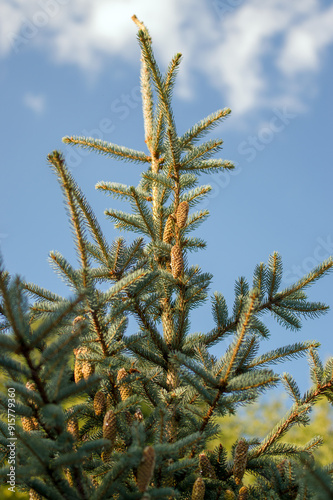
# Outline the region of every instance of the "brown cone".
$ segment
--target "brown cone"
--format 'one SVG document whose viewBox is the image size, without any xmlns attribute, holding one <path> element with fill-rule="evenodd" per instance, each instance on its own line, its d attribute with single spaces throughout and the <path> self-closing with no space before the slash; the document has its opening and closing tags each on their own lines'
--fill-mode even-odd
<svg viewBox="0 0 333 500">
<path fill-rule="evenodd" d="M 135 413 L 134 415 L 134 419 L 139 422 L 142 422 L 144 419 L 144 417 L 142 412 L 140 408 L 138 408 Z"/>
<path fill-rule="evenodd" d="M 245 486 L 244 486 L 240 488 L 238 495 L 238 500 L 247 500 L 248 496 L 248 488 Z"/>
<path fill-rule="evenodd" d="M 75 361 L 74 370 L 74 377 L 75 383 L 78 383 L 82 378 L 83 380 L 82 363 L 77 360 Z"/>
<path fill-rule="evenodd" d="M 94 374 L 95 370 L 94 366 L 88 361 L 83 361 L 82 364 L 82 374 L 85 380 L 86 379 L 87 379 Z"/>
<path fill-rule="evenodd" d="M 33 431 L 38 430 L 39 426 L 37 419 L 34 417 L 21 417 L 22 427 L 25 432 L 29 432 Z"/>
<path fill-rule="evenodd" d="M 65 468 L 65 474 L 68 482 L 71 487 L 75 486 L 74 485 L 74 482 L 72 474 L 69 468 Z"/>
<path fill-rule="evenodd" d="M 103 423 L 103 439 L 107 439 L 111 442 L 111 446 L 113 446 L 115 441 L 117 431 L 117 427 L 115 414 L 113 410 L 109 410 L 105 415 Z"/>
<path fill-rule="evenodd" d="M 183 258 L 181 248 L 177 244 L 172 247 L 171 252 L 171 264 L 172 274 L 175 279 L 179 278 L 182 274 L 184 265 L 183 264 Z"/>
<path fill-rule="evenodd" d="M 109 450 L 107 451 L 103 451 L 101 455 L 101 458 L 104 463 L 108 462 L 110 459 L 111 455 L 111 451 Z"/>
<path fill-rule="evenodd" d="M 67 428 L 68 432 L 72 435 L 75 441 L 78 441 L 79 439 L 79 430 L 78 421 L 76 417 L 70 417 L 67 423 Z"/>
<path fill-rule="evenodd" d="M 192 491 L 191 500 L 203 500 L 205 495 L 205 484 L 202 478 L 200 477 L 195 480 Z"/>
<path fill-rule="evenodd" d="M 35 490 L 31 489 L 30 488 L 29 495 L 29 500 L 42 500 L 42 496 L 38 494 Z"/>
<path fill-rule="evenodd" d="M 142 458 L 137 470 L 137 485 L 140 492 L 143 493 L 145 492 L 152 478 L 155 466 L 155 452 L 154 447 L 148 446 L 144 449 Z"/>
<path fill-rule="evenodd" d="M 199 460 L 200 472 L 202 476 L 207 478 L 216 479 L 216 475 L 215 471 L 210 462 L 208 458 L 205 454 L 206 453 L 201 453 L 199 456 Z"/>
<path fill-rule="evenodd" d="M 166 243 L 171 243 L 172 240 L 174 236 L 174 220 L 172 216 L 170 215 L 169 215 L 166 222 L 163 234 L 163 242 Z"/>
<path fill-rule="evenodd" d="M 189 205 L 187 201 L 184 201 L 179 204 L 176 214 L 176 219 L 177 225 L 179 228 L 183 228 L 186 224 L 189 210 Z"/>
<path fill-rule="evenodd" d="M 94 399 L 94 409 L 96 416 L 98 416 L 104 413 L 106 409 L 106 399 L 105 395 L 102 391 L 98 390 L 100 391 L 96 392 Z"/>
<path fill-rule="evenodd" d="M 130 397 L 132 393 L 129 384 L 120 384 L 121 380 L 127 376 L 128 375 L 127 371 L 123 368 L 121 368 L 118 372 L 117 377 L 117 381 L 119 388 L 120 394 L 122 401 L 124 401 Z"/>
<path fill-rule="evenodd" d="M 241 439 L 236 446 L 235 451 L 234 459 L 233 472 L 234 478 L 237 485 L 241 484 L 245 472 L 247 461 L 247 454 L 249 445 L 247 444 L 245 440 Z"/>
</svg>

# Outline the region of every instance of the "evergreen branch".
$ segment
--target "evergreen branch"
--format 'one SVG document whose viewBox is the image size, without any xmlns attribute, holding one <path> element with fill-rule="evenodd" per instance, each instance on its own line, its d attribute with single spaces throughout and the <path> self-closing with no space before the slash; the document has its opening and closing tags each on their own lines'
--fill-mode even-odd
<svg viewBox="0 0 333 500">
<path fill-rule="evenodd" d="M 97 190 L 108 192 L 109 195 L 111 193 L 114 198 L 123 197 L 130 199 L 132 199 L 133 195 L 131 191 L 131 188 L 124 184 L 113 182 L 107 182 L 101 181 L 103 182 L 98 182 L 95 186 Z"/>
<path fill-rule="evenodd" d="M 86 149 L 96 150 L 99 154 L 110 155 L 112 158 L 131 161 L 136 162 L 150 163 L 151 158 L 144 153 L 145 152 L 138 151 L 128 148 L 97 139 L 81 137 L 64 137 L 63 140 L 64 143 L 72 145 L 77 145 Z"/>
<path fill-rule="evenodd" d="M 40 342 L 53 332 L 59 326 L 67 319 L 71 312 L 73 312 L 78 304 L 84 299 L 84 295 L 80 295 L 72 301 L 68 303 L 64 303 L 49 317 L 43 321 L 43 323 L 36 328 L 32 335 L 29 343 L 30 349 L 32 349 L 37 346 Z M 78 329 L 75 331 L 75 335 L 82 332 L 83 329 L 83 325 L 79 325 Z"/>
<path fill-rule="evenodd" d="M 268 363 L 274 363 L 279 362 L 286 359 L 291 359 L 304 355 L 307 350 L 318 347 L 320 344 L 317 342 L 311 341 L 307 341 L 302 343 L 297 343 L 279 348 L 275 349 L 257 357 L 245 366 L 249 369 L 259 366 L 265 365 Z"/>
<path fill-rule="evenodd" d="M 211 186 L 207 185 L 205 186 L 201 186 L 196 188 L 180 196 L 180 201 L 186 201 L 188 202 L 190 206 L 192 206 L 200 201 L 205 195 L 211 191 Z"/>
<path fill-rule="evenodd" d="M 262 262 L 256 266 L 254 271 L 253 280 L 253 287 L 258 289 L 259 293 L 259 298 L 262 299 L 265 292 L 267 278 L 266 273 L 266 265 Z"/>
<path fill-rule="evenodd" d="M 176 360 L 185 366 L 203 380 L 207 384 L 211 387 L 215 389 L 219 387 L 219 382 L 216 377 L 189 357 L 185 355 L 180 352 L 175 352 L 174 357 Z M 197 385 L 195 388 L 198 389 Z M 211 401 L 211 396 L 210 399 Z"/>
<path fill-rule="evenodd" d="M 168 189 L 171 190 L 174 188 L 174 183 L 171 178 L 167 177 L 166 177 L 165 173 L 161 172 L 153 172 L 149 170 L 145 172 L 143 172 L 142 176 L 143 178 L 155 183 Z"/>
<path fill-rule="evenodd" d="M 25 282 L 23 284 L 24 289 L 26 289 L 31 295 L 35 296 L 39 299 L 45 299 L 46 301 L 55 302 L 62 301 L 63 299 L 62 297 L 43 288 L 33 283 L 29 283 Z"/>
<path fill-rule="evenodd" d="M 182 55 L 178 52 L 172 59 L 167 70 L 166 76 L 164 78 L 164 86 L 166 93 L 171 93 L 174 85 L 176 75 L 181 61 Z M 153 144 L 154 151 L 158 151 L 161 147 L 163 127 L 164 117 L 164 111 L 163 107 L 159 106 L 156 114 L 154 126 L 154 146 Z"/>
<path fill-rule="evenodd" d="M 226 392 L 241 391 L 245 391 L 253 389 L 263 388 L 265 386 L 275 386 L 279 380 L 279 376 L 275 375 L 272 370 L 256 370 L 255 372 L 242 374 L 234 377 L 228 382 L 225 390 Z"/>
<path fill-rule="evenodd" d="M 196 229 L 198 225 L 204 221 L 208 216 L 210 211 L 206 210 L 200 210 L 200 211 L 190 215 L 188 219 L 187 223 L 185 227 L 185 232 Z"/>
<path fill-rule="evenodd" d="M 323 383 L 324 373 L 324 368 L 317 352 L 313 347 L 311 347 L 308 352 L 309 359 L 310 365 L 310 375 L 312 380 L 315 385 L 319 388 L 321 387 Z"/>
<path fill-rule="evenodd" d="M 269 258 L 268 263 L 266 270 L 266 284 L 268 296 L 272 300 L 273 297 L 277 292 L 281 282 L 283 273 L 282 262 L 281 256 L 275 251 Z"/>
<path fill-rule="evenodd" d="M 303 424 L 308 422 L 308 418 L 307 416 L 312 406 L 309 402 L 305 403 L 305 402 L 300 405 L 298 404 L 294 405 L 290 411 L 287 415 L 281 422 L 276 425 L 266 438 L 262 441 L 260 445 L 249 452 L 249 458 L 256 458 L 263 454 L 279 439 L 289 430 L 291 426 L 297 423 L 303 423 Z"/>
<path fill-rule="evenodd" d="M 115 221 L 115 227 L 120 229 L 131 230 L 135 232 L 138 232 L 150 235 L 150 233 L 142 222 L 141 218 L 137 215 L 132 214 L 128 214 L 119 210 L 112 209 L 108 209 L 103 213 Z"/>
<path fill-rule="evenodd" d="M 198 175 L 201 173 L 213 173 L 217 170 L 223 169 L 226 170 L 232 170 L 236 167 L 230 160 L 214 159 L 210 159 L 206 160 L 201 160 L 197 162 L 190 163 L 181 168 L 181 172 L 188 172 L 195 171 Z"/>
<path fill-rule="evenodd" d="M 181 159 L 180 166 L 181 170 L 188 165 L 190 166 L 194 164 L 196 165 L 198 164 L 197 160 L 200 158 L 204 160 L 210 157 L 214 153 L 220 150 L 223 143 L 222 139 L 212 139 L 196 147 L 191 148 L 191 151 L 185 156 Z"/>
<path fill-rule="evenodd" d="M 152 51 L 151 47 L 151 43 L 145 31 L 141 30 L 138 33 L 138 38 L 140 45 L 143 57 L 151 73 L 153 81 L 161 103 L 164 109 L 164 112 L 168 127 L 170 127 L 175 132 L 176 129 L 170 105 L 170 88 L 166 89 L 162 76 L 160 72 Z M 177 55 L 177 60 L 180 60 L 181 54 Z M 173 138 L 177 137 L 175 133 Z"/>
<path fill-rule="evenodd" d="M 333 264 L 333 258 L 331 257 L 326 260 L 313 269 L 313 270 L 293 285 L 277 293 L 274 300 L 281 300 L 293 294 L 298 291 L 302 290 L 307 287 L 312 283 L 316 281 L 321 277 L 331 271 Z"/>
<path fill-rule="evenodd" d="M 254 289 L 249 295 L 248 303 L 245 311 L 240 321 L 238 329 L 238 337 L 235 345 L 233 348 L 231 357 L 225 370 L 224 371 L 223 376 L 221 380 L 221 384 L 227 383 L 229 376 L 234 368 L 234 364 L 236 360 L 239 350 L 244 339 L 246 333 L 251 325 L 251 321 L 253 313 L 254 313 L 258 295 Z"/>
<path fill-rule="evenodd" d="M 154 239 L 155 237 L 154 231 L 152 226 L 152 222 L 151 215 L 147 208 L 139 197 L 134 187 L 131 187 L 130 189 L 136 205 L 138 211 L 147 229 L 148 234 L 150 234 L 151 238 Z"/>
<path fill-rule="evenodd" d="M 48 160 L 57 172 L 61 184 L 68 203 L 68 207 L 76 237 L 76 242 L 81 260 L 82 266 L 83 285 L 86 286 L 86 275 L 89 264 L 87 253 L 84 240 L 84 229 L 81 218 L 74 195 L 75 188 L 74 181 L 67 175 L 64 158 L 58 151 L 54 151 L 52 154 L 48 155 Z"/>
<path fill-rule="evenodd" d="M 224 108 L 213 113 L 208 116 L 189 129 L 180 139 L 180 144 L 183 149 L 193 141 L 197 140 L 210 130 L 211 130 L 218 125 L 218 123 L 228 116 L 231 112 L 231 108 Z"/>
<path fill-rule="evenodd" d="M 159 352 L 165 355 L 169 351 L 161 335 L 154 325 L 152 321 L 147 317 L 138 300 L 134 298 L 134 309 L 137 316 L 145 329 L 149 334 L 149 335 Z"/>
<path fill-rule="evenodd" d="M 72 289 L 78 289 L 80 285 L 79 280 L 78 273 L 71 265 L 59 252 L 55 251 L 51 251 L 49 255 L 49 259 L 51 264 L 64 280 L 69 284 Z"/>
</svg>

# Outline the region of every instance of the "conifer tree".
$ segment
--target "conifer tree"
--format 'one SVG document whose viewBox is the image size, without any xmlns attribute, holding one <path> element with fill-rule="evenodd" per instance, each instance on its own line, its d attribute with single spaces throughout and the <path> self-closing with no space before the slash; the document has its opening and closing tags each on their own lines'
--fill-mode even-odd
<svg viewBox="0 0 333 500">
<path fill-rule="evenodd" d="M 216 326 L 209 332 L 191 333 L 190 312 L 207 300 L 212 275 L 192 263 L 192 251 L 206 248 L 201 237 L 191 235 L 209 215 L 207 210 L 194 211 L 211 187 L 198 185 L 199 174 L 234 168 L 232 162 L 214 157 L 221 148 L 222 139 L 199 141 L 230 114 L 230 108 L 222 109 L 200 121 L 182 135 L 178 134 L 171 105 L 171 98 L 182 54 L 174 55 L 166 73 L 162 75 L 155 60 L 149 33 L 143 24 L 134 15 L 141 52 L 141 81 L 146 152 L 86 137 L 64 137 L 65 143 L 95 151 L 116 160 L 130 161 L 143 167 L 141 180 L 136 187 L 112 182 L 99 182 L 97 189 L 129 203 L 130 212 L 110 208 L 105 212 L 116 228 L 136 233 L 138 237 L 129 245 L 122 236 L 111 243 L 107 241 L 89 204 L 66 165 L 64 156 L 56 150 L 48 156 L 49 165 L 56 175 L 64 195 L 79 262 L 75 267 L 57 251 L 49 253 L 51 264 L 71 289 L 71 300 L 7 273 L 1 263 L 0 276 L 1 304 L 0 364 L 6 387 L 0 396 L 2 418 L 0 422 L 0 476 L 5 484 L 11 470 L 8 444 L 15 435 L 15 484 L 29 493 L 30 499 L 68 500 L 147 499 L 326 499 L 333 497 L 332 465 L 323 468 L 314 463 L 311 451 L 321 444 L 321 437 L 315 436 L 301 446 L 285 442 L 283 438 L 294 425 L 308 425 L 311 408 L 322 396 L 333 401 L 333 358 L 323 365 L 318 355 L 316 341 L 298 342 L 258 355 L 259 344 L 270 335 L 262 317 L 270 313 L 285 329 L 300 330 L 302 318 L 315 318 L 327 311 L 325 303 L 307 301 L 306 288 L 331 270 L 333 262 L 330 258 L 290 287 L 281 289 L 282 260 L 276 252 L 255 268 L 251 286 L 244 277 L 236 280 L 234 304 L 230 312 L 223 294 L 216 291 L 211 298 L 212 313 Z M 264 439 L 249 439 L 235 435 L 232 456 L 228 457 L 222 441 L 212 452 L 206 446 L 220 434 L 216 418 L 236 413 L 239 407 L 251 404 L 265 391 L 279 383 L 283 383 L 295 403 Z M 313 385 L 303 396 L 291 374 L 277 375 L 271 368 L 273 364 L 304 355 L 308 355 Z M 211 354 L 210 348 L 228 337 L 230 344 L 219 359 Z M 8 425 L 9 408 L 15 398 L 16 426 Z M 135 318 L 138 332 L 128 331 L 129 318 Z M 251 485 L 245 480 L 250 476 L 255 477 Z"/>
</svg>

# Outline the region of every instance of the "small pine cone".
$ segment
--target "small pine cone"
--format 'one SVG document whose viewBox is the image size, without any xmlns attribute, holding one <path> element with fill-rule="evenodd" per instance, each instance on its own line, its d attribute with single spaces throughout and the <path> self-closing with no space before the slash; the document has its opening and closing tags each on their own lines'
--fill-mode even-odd
<svg viewBox="0 0 333 500">
<path fill-rule="evenodd" d="M 244 473 L 246 468 L 247 460 L 247 454 L 249 446 L 245 440 L 241 439 L 238 443 L 235 449 L 233 472 L 234 478 L 237 485 L 241 484 Z"/>
<path fill-rule="evenodd" d="M 34 382 L 28 381 L 26 384 L 26 388 L 31 391 L 36 391 L 36 384 Z M 34 403 L 32 399 L 29 399 L 28 402 L 31 406 L 32 404 L 36 409 L 36 404 Z"/>
<path fill-rule="evenodd" d="M 91 477 L 91 481 L 94 487 L 97 488 L 99 486 L 99 482 L 98 481 L 95 477 Z"/>
<path fill-rule="evenodd" d="M 107 450 L 109 451 L 103 451 L 101 455 L 101 458 L 104 463 L 108 462 L 110 459 L 111 455 L 111 451 Z"/>
<path fill-rule="evenodd" d="M 41 495 L 38 494 L 35 490 L 31 489 L 30 488 L 29 495 L 29 500 L 43 500 Z"/>
<path fill-rule="evenodd" d="M 137 469 L 137 485 L 140 492 L 143 493 L 145 492 L 152 478 L 155 466 L 155 451 L 153 447 L 148 446 L 144 449 L 142 458 L 140 463 Z"/>
<path fill-rule="evenodd" d="M 77 383 L 82 379 L 84 378 L 82 368 L 82 364 L 80 361 L 76 360 L 75 362 L 74 369 L 74 377 L 75 383 Z"/>
<path fill-rule="evenodd" d="M 114 413 L 113 410 L 109 410 L 105 415 L 103 423 L 103 438 L 111 441 L 111 446 L 113 447 L 115 441 L 117 430 L 116 418 Z"/>
<path fill-rule="evenodd" d="M 224 496 L 224 500 L 234 500 L 236 498 L 234 492 L 230 490 L 226 490 Z"/>
<path fill-rule="evenodd" d="M 171 243 L 172 240 L 174 235 L 174 220 L 172 216 L 170 215 L 169 215 L 166 222 L 163 235 L 163 242 L 166 243 Z"/>
<path fill-rule="evenodd" d="M 82 316 L 77 316 L 73 321 L 72 326 L 73 324 L 73 328 L 75 328 L 78 324 L 79 323 L 85 320 L 86 319 Z"/>
<path fill-rule="evenodd" d="M 119 388 L 121 399 L 123 401 L 127 400 L 131 395 L 131 390 L 129 384 L 119 384 L 123 378 L 124 378 L 128 375 L 127 371 L 123 368 L 121 368 L 118 372 L 117 377 L 117 381 Z"/>
<path fill-rule="evenodd" d="M 205 495 L 205 484 L 202 478 L 200 477 L 195 480 L 192 491 L 191 500 L 203 500 Z"/>
<path fill-rule="evenodd" d="M 186 224 L 189 210 L 189 205 L 187 201 L 184 201 L 179 204 L 176 214 L 176 219 L 177 225 L 179 228 L 183 228 Z"/>
<path fill-rule="evenodd" d="M 82 364 L 82 368 L 81 368 L 84 379 L 87 379 L 94 374 L 95 370 L 94 366 L 88 361 L 83 361 Z"/>
<path fill-rule="evenodd" d="M 247 500 L 248 496 L 248 488 L 245 486 L 244 486 L 240 488 L 238 495 L 238 500 Z"/>
<path fill-rule="evenodd" d="M 175 279 L 179 278 L 182 274 L 184 265 L 183 264 L 183 260 L 182 251 L 180 247 L 177 244 L 172 247 L 171 252 L 171 264 L 172 274 Z"/>
<path fill-rule="evenodd" d="M 75 486 L 74 485 L 74 482 L 72 474 L 69 468 L 65 468 L 65 474 L 68 482 L 71 487 Z"/>
<path fill-rule="evenodd" d="M 94 407 L 95 415 L 98 416 L 104 413 L 106 409 L 106 399 L 105 395 L 102 391 L 98 390 L 100 391 L 96 392 L 94 399 Z"/>
<path fill-rule="evenodd" d="M 34 417 L 21 417 L 22 427 L 25 432 L 29 432 L 33 431 L 38 430 L 39 426 L 37 419 Z"/>
<path fill-rule="evenodd" d="M 215 471 L 210 462 L 208 458 L 205 454 L 206 453 L 201 453 L 199 456 L 199 460 L 200 472 L 202 476 L 207 478 L 216 479 L 216 475 Z"/>
<path fill-rule="evenodd" d="M 78 421 L 76 417 L 70 417 L 67 423 L 67 428 L 68 432 L 72 435 L 75 441 L 78 441 L 79 439 L 79 428 Z"/>
<path fill-rule="evenodd" d="M 134 419 L 139 422 L 142 422 L 144 419 L 144 417 L 142 412 L 140 408 L 138 408 L 135 413 L 134 415 Z"/>
<path fill-rule="evenodd" d="M 34 382 L 29 381 L 26 383 L 26 387 L 28 390 L 32 390 L 35 391 L 36 389 L 36 384 Z"/>
</svg>

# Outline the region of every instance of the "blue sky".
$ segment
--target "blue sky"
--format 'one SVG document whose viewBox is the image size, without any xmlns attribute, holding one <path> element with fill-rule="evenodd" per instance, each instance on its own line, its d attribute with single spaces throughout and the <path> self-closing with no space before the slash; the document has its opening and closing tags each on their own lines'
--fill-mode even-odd
<svg viewBox="0 0 333 500">
<path fill-rule="evenodd" d="M 50 250 L 58 250 L 74 264 L 76 260 L 59 186 L 46 161 L 47 154 L 54 149 L 62 150 L 75 177 L 85 193 L 110 241 L 118 235 L 103 213 L 109 207 L 127 208 L 95 190 L 95 184 L 101 180 L 135 184 L 139 180 L 140 168 L 67 147 L 60 141 L 64 135 L 87 135 L 145 151 L 139 91 L 139 51 L 136 39 L 136 27 L 130 19 L 134 13 L 148 26 L 153 39 L 156 56 L 163 70 L 175 52 L 182 52 L 183 59 L 173 100 L 179 135 L 199 120 L 219 108 L 232 107 L 232 115 L 210 135 L 224 138 L 222 157 L 237 162 L 235 171 L 201 179 L 214 188 L 201 208 L 208 208 L 212 215 L 197 233 L 208 242 L 207 251 L 191 254 L 191 262 L 214 274 L 211 291 L 220 290 L 232 305 L 234 280 L 239 276 L 252 277 L 253 268 L 276 250 L 282 254 L 285 272 L 284 285 L 289 285 L 333 253 L 332 204 L 332 129 L 333 7 L 331 2 L 315 0 L 271 0 L 267 2 L 256 0 L 159 0 L 118 0 L 0 0 L 0 54 L 1 152 L 0 245 L 8 269 L 57 293 L 69 293 L 50 267 L 47 259 Z M 305 339 L 318 339 L 322 358 L 333 355 L 332 311 L 320 320 L 306 322 L 300 333 L 288 332 L 271 321 L 271 339 L 264 344 L 265 350 Z M 305 391 L 309 382 L 306 362 L 303 360 L 276 366 L 278 371 L 290 371 Z M 309 297 L 333 305 L 332 274 L 313 286 Z M 208 304 L 193 314 L 192 331 L 208 331 L 213 325 Z M 223 343 L 214 351 L 217 355 L 226 347 Z"/>
</svg>

